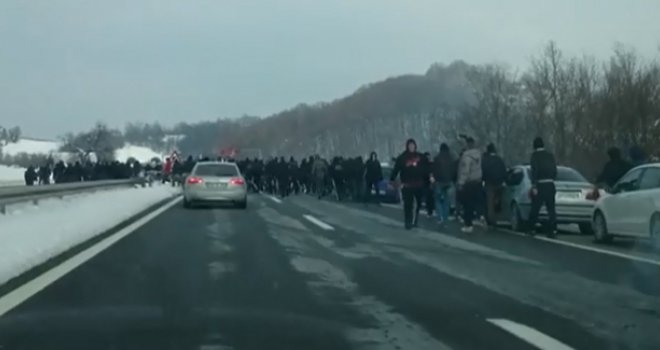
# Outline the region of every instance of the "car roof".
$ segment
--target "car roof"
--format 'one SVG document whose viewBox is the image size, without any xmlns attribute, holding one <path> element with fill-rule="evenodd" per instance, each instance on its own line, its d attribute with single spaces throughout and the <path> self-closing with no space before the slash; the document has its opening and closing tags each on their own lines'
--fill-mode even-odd
<svg viewBox="0 0 660 350">
<path fill-rule="evenodd" d="M 213 161 L 202 161 L 196 163 L 196 166 L 203 165 L 222 165 L 220 164 L 226 165 L 230 165 L 237 166 L 235 162 L 214 161 Z"/>
<path fill-rule="evenodd" d="M 631 169 L 631 170 L 636 169 L 653 168 L 660 168 L 660 162 L 653 162 L 655 163 L 650 163 L 639 165 Z"/>
</svg>

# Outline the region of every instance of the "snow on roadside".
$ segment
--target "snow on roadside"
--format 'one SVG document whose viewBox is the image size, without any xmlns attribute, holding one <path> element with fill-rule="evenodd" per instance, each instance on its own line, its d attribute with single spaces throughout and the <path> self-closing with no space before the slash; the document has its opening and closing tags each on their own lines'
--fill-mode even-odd
<svg viewBox="0 0 660 350">
<path fill-rule="evenodd" d="M 154 151 L 150 148 L 141 146 L 137 146 L 129 144 L 126 144 L 125 146 L 115 151 L 115 159 L 121 162 L 125 162 L 131 157 L 136 159 L 141 163 L 147 163 L 151 161 L 151 159 L 156 158 L 162 159 L 163 155 Z"/>
<path fill-rule="evenodd" d="M 100 234 L 161 200 L 171 197 L 180 192 L 180 190 L 169 186 L 153 186 L 155 187 L 118 189 L 66 197 L 62 200 L 56 199 L 41 201 L 38 207 L 31 206 L 27 209 L 15 211 L 0 217 L 0 285 L 57 255 L 88 239 Z"/>
<path fill-rule="evenodd" d="M 13 183 L 17 182 L 22 183 L 24 175 L 25 169 L 23 168 L 11 166 L 1 165 L 0 163 L 0 187 L 4 183 Z"/>
<path fill-rule="evenodd" d="M 53 153 L 57 153 L 59 148 L 59 144 L 57 141 L 41 140 L 25 138 L 22 138 L 15 143 L 10 143 L 2 147 L 3 154 L 14 156 L 21 153 L 34 154 L 42 154 L 47 155 Z"/>
</svg>

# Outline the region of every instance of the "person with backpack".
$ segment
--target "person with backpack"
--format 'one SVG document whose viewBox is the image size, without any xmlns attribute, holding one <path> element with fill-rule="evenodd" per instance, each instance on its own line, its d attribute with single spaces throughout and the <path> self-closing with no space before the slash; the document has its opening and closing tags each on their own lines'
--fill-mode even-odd
<svg viewBox="0 0 660 350">
<path fill-rule="evenodd" d="M 482 160 L 482 165 L 483 181 L 485 185 L 486 193 L 486 218 L 488 226 L 494 226 L 497 221 L 497 214 L 500 212 L 502 205 L 501 201 L 505 183 L 507 172 L 506 166 L 502 158 L 497 154 L 496 147 L 492 143 L 487 146 L 487 151 Z"/>
<path fill-rule="evenodd" d="M 531 209 L 529 217 L 529 234 L 533 236 L 539 213 L 542 206 L 545 205 L 549 218 L 547 231 L 547 235 L 550 239 L 556 237 L 556 216 L 555 199 L 556 191 L 555 182 L 557 175 L 557 167 L 554 155 L 545 149 L 543 139 L 537 136 L 533 142 L 534 151 L 531 156 L 530 164 L 531 168 L 531 176 L 532 185 L 531 194 L 532 200 Z"/>
<path fill-rule="evenodd" d="M 463 208 L 463 217 L 464 225 L 461 232 L 468 233 L 472 232 L 473 228 L 472 224 L 481 198 L 482 188 L 482 176 L 481 153 L 475 146 L 475 140 L 470 137 L 466 139 L 466 149 L 462 154 L 458 166 L 458 178 L 457 183 Z"/>
</svg>

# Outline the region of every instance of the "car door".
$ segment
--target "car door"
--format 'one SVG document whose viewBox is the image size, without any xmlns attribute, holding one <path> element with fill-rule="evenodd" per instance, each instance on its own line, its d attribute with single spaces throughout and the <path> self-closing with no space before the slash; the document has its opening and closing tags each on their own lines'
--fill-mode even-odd
<svg viewBox="0 0 660 350">
<path fill-rule="evenodd" d="M 639 188 L 639 181 L 644 168 L 637 168 L 630 171 L 619 180 L 613 188 L 613 195 L 606 199 L 604 209 L 606 214 L 608 229 L 613 233 L 629 235 L 634 235 L 634 223 L 636 206 L 635 201 L 636 192 Z"/>
<path fill-rule="evenodd" d="M 507 171 L 506 187 L 502 195 L 502 209 L 498 219 L 508 221 L 511 217 L 511 205 L 514 200 L 519 192 L 520 187 L 523 182 L 525 174 L 524 172 L 524 168 L 520 167 L 512 167 Z"/>
<path fill-rule="evenodd" d="M 642 174 L 639 183 L 639 189 L 634 196 L 634 202 L 636 209 L 634 212 L 634 218 L 631 223 L 633 230 L 637 235 L 647 237 L 650 232 L 650 220 L 655 211 L 655 205 L 660 187 L 660 167 L 647 167 Z"/>
</svg>

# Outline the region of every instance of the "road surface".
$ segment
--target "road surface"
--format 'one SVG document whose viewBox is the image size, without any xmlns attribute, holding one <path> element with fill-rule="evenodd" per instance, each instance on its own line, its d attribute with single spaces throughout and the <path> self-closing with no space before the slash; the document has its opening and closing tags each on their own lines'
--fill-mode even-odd
<svg viewBox="0 0 660 350">
<path fill-rule="evenodd" d="M 583 249 L 581 238 L 562 237 L 568 245 L 481 228 L 463 235 L 455 223 L 439 229 L 431 220 L 423 220 L 421 227 L 409 232 L 402 229 L 400 209 L 320 201 L 304 195 L 280 200 L 266 195 L 250 195 L 248 209 L 206 208 L 186 210 L 176 205 L 0 317 L 0 345 L 6 349 L 462 349 L 660 349 L 660 259 L 650 251 L 639 251 L 627 246 L 615 246 L 601 252 Z"/>
</svg>

